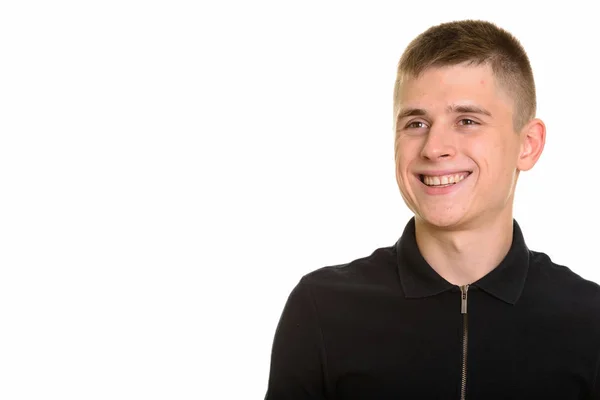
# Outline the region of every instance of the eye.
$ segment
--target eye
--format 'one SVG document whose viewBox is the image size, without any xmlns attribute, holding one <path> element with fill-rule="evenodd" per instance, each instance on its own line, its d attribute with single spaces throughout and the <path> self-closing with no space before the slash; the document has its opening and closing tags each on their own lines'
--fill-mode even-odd
<svg viewBox="0 0 600 400">
<path fill-rule="evenodd" d="M 413 129 L 425 128 L 426 126 L 424 122 L 420 121 L 413 121 L 406 125 L 406 128 Z"/>
<path fill-rule="evenodd" d="M 462 118 L 464 119 L 459 120 L 459 125 L 467 126 L 468 125 L 479 125 L 479 123 L 471 119 L 466 118 Z"/>
</svg>

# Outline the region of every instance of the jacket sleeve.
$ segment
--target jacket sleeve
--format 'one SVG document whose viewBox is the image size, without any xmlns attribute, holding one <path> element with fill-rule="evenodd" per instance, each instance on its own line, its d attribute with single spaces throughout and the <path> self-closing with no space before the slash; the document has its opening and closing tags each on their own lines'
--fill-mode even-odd
<svg viewBox="0 0 600 400">
<path fill-rule="evenodd" d="M 325 353 L 321 331 L 318 319 L 316 305 L 309 285 L 301 280 L 292 291 L 288 298 L 278 324 L 275 334 L 272 348 L 269 379 L 265 400 L 275 400 L 326 399 L 324 379 L 325 367 Z"/>
</svg>

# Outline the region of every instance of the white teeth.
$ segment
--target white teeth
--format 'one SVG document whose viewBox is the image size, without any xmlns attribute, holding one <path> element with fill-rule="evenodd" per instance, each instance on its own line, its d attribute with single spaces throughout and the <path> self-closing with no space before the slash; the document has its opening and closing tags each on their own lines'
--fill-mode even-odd
<svg viewBox="0 0 600 400">
<path fill-rule="evenodd" d="M 457 174 L 441 176 L 424 176 L 423 181 L 426 185 L 431 186 L 435 186 L 451 184 L 457 183 L 461 181 L 465 178 L 471 173 L 467 172 L 463 172 Z"/>
</svg>

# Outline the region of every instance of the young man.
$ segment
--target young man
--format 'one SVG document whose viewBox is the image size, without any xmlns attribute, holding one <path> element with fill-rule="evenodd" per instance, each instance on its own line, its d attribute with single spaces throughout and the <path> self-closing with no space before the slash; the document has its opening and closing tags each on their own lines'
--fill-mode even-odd
<svg viewBox="0 0 600 400">
<path fill-rule="evenodd" d="M 394 246 L 377 249 L 369 256 L 342 265 L 326 267 L 305 275 L 294 289 L 287 302 L 275 334 L 266 399 L 593 399 L 600 400 L 600 285 L 583 279 L 566 267 L 554 264 L 546 254 L 527 249 L 519 224 L 513 219 L 513 201 L 518 175 L 534 166 L 545 147 L 545 125 L 535 117 L 536 101 L 533 75 L 525 50 L 511 34 L 490 23 L 479 21 L 458 21 L 432 27 L 412 41 L 400 59 L 394 97 L 396 179 L 404 201 L 415 214 Z"/>
</svg>

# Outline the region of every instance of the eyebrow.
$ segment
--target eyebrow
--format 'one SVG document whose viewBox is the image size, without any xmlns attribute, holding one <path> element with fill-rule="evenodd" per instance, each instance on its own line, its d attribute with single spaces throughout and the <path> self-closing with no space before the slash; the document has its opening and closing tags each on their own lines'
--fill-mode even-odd
<svg viewBox="0 0 600 400">
<path fill-rule="evenodd" d="M 482 114 L 487 116 L 492 117 L 492 114 L 487 110 L 483 108 L 477 106 L 471 105 L 451 105 L 446 108 L 447 112 L 452 113 L 465 113 Z"/>
<path fill-rule="evenodd" d="M 492 113 L 482 107 L 471 105 L 451 105 L 446 108 L 446 112 L 451 113 L 463 113 L 480 114 L 492 117 Z M 404 118 L 412 116 L 427 116 L 427 111 L 423 109 L 417 108 L 405 108 L 400 110 L 397 117 L 397 122 Z"/>
</svg>

